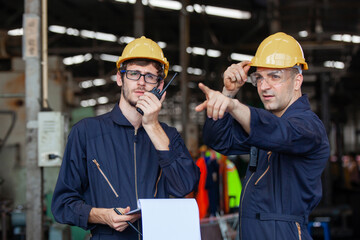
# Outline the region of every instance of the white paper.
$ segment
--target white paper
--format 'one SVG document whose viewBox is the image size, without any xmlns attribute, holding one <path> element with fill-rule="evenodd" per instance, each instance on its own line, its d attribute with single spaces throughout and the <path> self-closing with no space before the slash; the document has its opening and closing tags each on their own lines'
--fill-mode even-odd
<svg viewBox="0 0 360 240">
<path fill-rule="evenodd" d="M 200 240 L 201 238 L 200 229 L 199 212 L 197 204 L 195 199 L 186 198 L 186 199 L 139 199 L 139 205 L 141 209 L 142 218 L 143 240 Z"/>
</svg>

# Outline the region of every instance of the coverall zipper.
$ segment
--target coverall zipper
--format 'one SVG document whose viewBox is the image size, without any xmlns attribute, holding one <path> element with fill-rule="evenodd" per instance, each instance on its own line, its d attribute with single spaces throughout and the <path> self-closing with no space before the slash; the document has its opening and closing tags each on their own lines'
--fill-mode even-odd
<svg viewBox="0 0 360 240">
<path fill-rule="evenodd" d="M 92 160 L 96 165 L 98 169 L 105 179 L 113 192 L 114 193 L 117 198 L 118 196 L 118 194 L 117 193 L 108 179 L 104 173 L 101 169 L 99 164 L 96 160 L 95 158 L 94 160 Z"/>
<path fill-rule="evenodd" d="M 160 180 L 162 174 L 162 170 L 161 168 L 159 175 L 158 180 L 157 178 L 155 189 L 154 198 L 155 198 L 157 194 L 158 184 Z"/>
<path fill-rule="evenodd" d="M 269 170 L 270 167 L 270 163 L 267 168 L 263 174 L 258 178 L 254 185 L 258 185 L 257 184 L 266 174 Z M 270 162 L 270 158 L 272 153 L 270 150 L 267 154 L 268 156 L 268 164 Z"/>
<path fill-rule="evenodd" d="M 246 190 L 249 183 L 254 174 L 254 172 L 253 172 L 250 177 L 246 183 L 245 188 L 242 190 L 244 191 L 242 196 L 240 210 L 240 220 L 239 224 L 240 240 L 242 239 L 241 223 L 242 219 L 242 217 L 241 219 L 242 215 L 242 211 L 243 213 L 242 208 L 243 200 L 246 193 Z"/>
<path fill-rule="evenodd" d="M 134 142 L 134 170 L 135 180 L 134 178 L 135 182 L 135 190 L 136 198 L 136 202 L 138 202 L 138 197 L 137 182 L 137 170 L 136 155 L 136 140 Z M 135 129 L 135 134 L 134 132 L 135 140 L 137 136 L 137 129 Z"/>
<path fill-rule="evenodd" d="M 299 240 L 301 240 L 301 228 L 299 223 L 297 222 L 295 222 L 297 227 L 298 232 Z"/>
<path fill-rule="evenodd" d="M 137 167 L 136 158 L 137 160 L 136 155 L 136 141 L 137 133 L 138 129 L 135 129 L 134 135 L 135 139 L 134 144 L 134 165 L 135 185 L 136 202 L 138 202 L 138 198 L 137 181 Z M 141 221 L 137 221 L 137 228 L 140 229 L 140 224 L 139 222 Z M 141 240 L 141 237 L 139 233 L 138 236 L 138 240 Z"/>
</svg>

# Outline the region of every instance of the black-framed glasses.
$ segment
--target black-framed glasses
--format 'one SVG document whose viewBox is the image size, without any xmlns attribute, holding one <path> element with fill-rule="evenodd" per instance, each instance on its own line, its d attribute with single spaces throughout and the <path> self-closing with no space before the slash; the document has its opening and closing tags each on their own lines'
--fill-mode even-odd
<svg viewBox="0 0 360 240">
<path fill-rule="evenodd" d="M 151 84 L 156 84 L 160 79 L 161 81 L 161 77 L 158 76 L 150 73 L 143 74 L 136 70 L 122 70 L 119 72 L 124 73 L 125 73 L 127 78 L 131 80 L 138 81 L 143 75 L 145 82 Z"/>
</svg>

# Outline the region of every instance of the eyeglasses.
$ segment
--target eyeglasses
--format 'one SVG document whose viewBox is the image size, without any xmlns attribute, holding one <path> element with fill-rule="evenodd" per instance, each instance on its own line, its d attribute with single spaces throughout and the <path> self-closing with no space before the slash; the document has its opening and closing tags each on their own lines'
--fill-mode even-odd
<svg viewBox="0 0 360 240">
<path fill-rule="evenodd" d="M 282 69 L 278 70 L 267 70 L 255 72 L 251 74 L 250 75 L 250 79 L 252 83 L 255 86 L 260 85 L 264 82 L 262 81 L 266 81 L 266 83 L 272 86 L 275 86 L 280 84 L 287 80 L 286 76 L 285 75 L 285 69 Z"/>
<path fill-rule="evenodd" d="M 122 70 L 119 72 L 124 73 L 125 73 L 127 78 L 131 80 L 138 81 L 143 75 L 144 77 L 144 81 L 147 83 L 151 84 L 155 84 L 162 78 L 158 76 L 150 73 L 142 74 L 139 71 L 135 70 Z"/>
</svg>

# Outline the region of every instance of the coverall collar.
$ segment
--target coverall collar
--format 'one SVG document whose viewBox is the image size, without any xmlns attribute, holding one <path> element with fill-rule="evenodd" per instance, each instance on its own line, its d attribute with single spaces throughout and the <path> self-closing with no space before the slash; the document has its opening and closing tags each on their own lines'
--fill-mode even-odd
<svg viewBox="0 0 360 240">
<path fill-rule="evenodd" d="M 310 104 L 308 99 L 307 94 L 301 94 L 303 95 L 299 98 L 292 104 L 288 108 L 285 112 L 281 117 L 284 118 L 282 117 L 286 118 L 293 110 L 294 109 L 296 109 L 296 111 L 303 111 L 310 110 Z"/>
<path fill-rule="evenodd" d="M 123 114 L 119 106 L 119 101 L 114 107 L 110 113 L 111 114 L 111 118 L 116 124 L 120 125 L 129 126 L 133 127 L 133 126 Z"/>
</svg>

